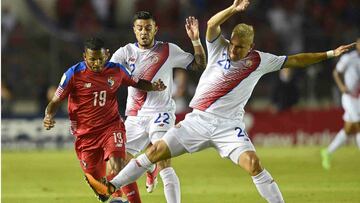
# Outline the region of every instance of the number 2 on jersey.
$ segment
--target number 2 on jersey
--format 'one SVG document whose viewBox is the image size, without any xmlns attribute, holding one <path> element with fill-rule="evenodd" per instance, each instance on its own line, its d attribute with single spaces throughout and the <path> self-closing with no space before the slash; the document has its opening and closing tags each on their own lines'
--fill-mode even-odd
<svg viewBox="0 0 360 203">
<path fill-rule="evenodd" d="M 154 122 L 155 123 L 159 123 L 163 122 L 164 123 L 169 124 L 169 121 L 170 117 L 168 113 L 159 113 L 158 117 L 157 118 Z"/>
<path fill-rule="evenodd" d="M 104 91 L 97 92 L 93 92 L 94 98 L 94 100 L 93 105 L 96 106 L 99 104 L 99 106 L 104 106 L 106 102 L 106 90 L 102 90 Z"/>
</svg>

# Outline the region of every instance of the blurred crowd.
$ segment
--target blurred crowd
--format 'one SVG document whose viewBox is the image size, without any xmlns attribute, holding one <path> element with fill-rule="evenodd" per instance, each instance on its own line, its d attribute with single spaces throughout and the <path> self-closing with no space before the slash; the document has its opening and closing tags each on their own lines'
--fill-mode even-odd
<svg viewBox="0 0 360 203">
<path fill-rule="evenodd" d="M 29 101 L 36 104 L 33 113 L 41 115 L 47 102 L 49 91 L 57 86 L 63 72 L 75 63 L 82 60 L 82 41 L 86 38 L 93 35 L 99 35 L 105 38 L 106 44 L 112 52 L 119 47 L 135 40 L 132 31 L 132 15 L 139 10 L 149 10 L 155 15 L 159 29 L 157 40 L 175 42 L 186 51 L 193 52 L 191 43 L 186 34 L 184 27 L 184 19 L 191 14 L 199 19 L 203 45 L 207 19 L 220 9 L 228 6 L 233 0 L 136 0 L 132 1 L 122 0 L 52 0 L 51 9 L 45 9 L 42 1 L 30 0 L 18 0 L 6 5 L 2 3 L 1 9 L 2 59 L 1 91 L 2 111 L 2 116 L 10 116 L 21 112 L 16 105 L 21 101 Z M 254 0 L 249 10 L 228 21 L 222 28 L 227 38 L 235 24 L 243 22 L 253 25 L 256 33 L 255 37 L 256 49 L 263 51 L 281 55 L 288 55 L 301 52 L 326 51 L 339 45 L 355 41 L 360 35 L 360 1 L 354 0 Z M 301 100 L 312 101 L 333 101 L 332 79 L 331 72 L 337 60 L 329 60 L 318 67 L 307 71 L 281 72 L 267 75 L 258 85 L 254 93 L 254 99 L 267 99 L 276 112 L 293 106 Z M 174 81 L 185 80 L 173 94 L 182 111 L 186 111 L 188 102 L 194 92 L 199 74 L 192 73 L 181 75 Z M 33 21 L 24 21 L 19 18 L 19 12 L 15 12 L 14 8 L 18 2 L 22 2 Z M 119 98 L 126 98 L 126 90 L 119 92 Z M 120 103 L 124 108 L 126 103 Z"/>
</svg>

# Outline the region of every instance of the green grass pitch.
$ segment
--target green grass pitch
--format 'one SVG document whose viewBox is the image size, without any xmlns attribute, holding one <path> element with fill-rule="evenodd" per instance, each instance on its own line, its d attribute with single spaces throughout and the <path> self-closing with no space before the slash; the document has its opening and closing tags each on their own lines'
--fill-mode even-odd
<svg viewBox="0 0 360 203">
<path fill-rule="evenodd" d="M 360 152 L 354 145 L 340 149 L 333 157 L 333 168 L 329 171 L 325 171 L 320 167 L 319 147 L 267 148 L 257 148 L 258 154 L 263 164 L 271 173 L 280 187 L 286 202 L 295 203 L 311 202 L 338 203 L 353 203 L 360 202 Z M 91 190 L 85 183 L 75 153 L 71 150 L 63 151 L 40 151 L 16 152 L 2 151 L 2 160 L 1 199 L 3 203 L 86 203 L 97 202 Z M 259 195 L 249 176 L 240 168 L 234 165 L 229 160 L 221 159 L 215 151 L 211 149 L 191 155 L 185 155 L 174 159 L 173 163 L 181 182 L 182 196 L 182 203 L 207 203 L 211 202 L 232 203 L 256 203 L 265 202 Z M 162 182 L 153 194 L 146 193 L 144 185 L 144 177 L 138 182 L 144 203 L 157 203 L 164 202 Z"/>
</svg>

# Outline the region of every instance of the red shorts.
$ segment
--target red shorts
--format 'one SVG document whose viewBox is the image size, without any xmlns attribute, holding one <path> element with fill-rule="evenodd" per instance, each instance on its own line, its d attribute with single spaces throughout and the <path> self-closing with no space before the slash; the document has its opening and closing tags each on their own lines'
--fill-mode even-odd
<svg viewBox="0 0 360 203">
<path fill-rule="evenodd" d="M 111 157 L 119 157 L 125 159 L 126 154 L 125 151 L 125 147 L 126 139 L 125 130 L 123 122 L 120 121 L 116 122 L 104 131 L 91 134 L 83 135 L 76 138 L 75 145 L 75 149 L 82 168 L 84 172 L 89 173 L 95 178 L 99 179 L 106 176 L 106 161 Z"/>
</svg>

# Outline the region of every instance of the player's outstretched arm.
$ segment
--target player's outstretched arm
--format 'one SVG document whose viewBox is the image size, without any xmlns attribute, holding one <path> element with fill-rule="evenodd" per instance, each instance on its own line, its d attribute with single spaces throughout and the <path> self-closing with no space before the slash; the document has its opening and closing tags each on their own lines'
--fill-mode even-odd
<svg viewBox="0 0 360 203">
<path fill-rule="evenodd" d="M 45 115 L 43 121 L 43 125 L 46 130 L 49 130 L 54 127 L 56 122 L 55 122 L 54 118 L 58 109 L 61 104 L 62 100 L 61 102 L 60 98 L 54 95 L 52 99 L 47 106 L 45 110 Z"/>
<path fill-rule="evenodd" d="M 199 28 L 198 21 L 195 17 L 191 16 L 187 18 L 186 19 L 185 28 L 188 35 L 192 42 L 194 49 L 194 57 L 195 59 L 190 66 L 190 69 L 196 71 L 205 69 L 206 65 L 206 55 L 203 47 L 200 40 L 199 35 Z"/>
<path fill-rule="evenodd" d="M 330 58 L 337 57 L 348 51 L 356 45 L 356 43 L 351 43 L 353 44 L 344 45 L 340 46 L 334 50 L 326 51 L 328 52 L 308 53 L 302 53 L 289 56 L 286 62 L 285 61 L 284 67 L 289 68 L 301 67 L 305 67 L 325 60 Z"/>
<path fill-rule="evenodd" d="M 146 91 L 162 91 L 166 89 L 166 87 L 161 79 L 152 83 L 146 80 L 140 79 L 139 79 L 138 83 L 133 87 Z"/>
<path fill-rule="evenodd" d="M 213 16 L 211 17 L 207 23 L 206 40 L 210 42 L 214 40 L 217 36 L 218 37 L 221 32 L 220 25 L 233 15 L 238 12 L 244 11 L 248 6 L 250 2 L 248 1 L 250 0 L 234 0 L 233 4 L 229 7 L 219 12 Z"/>
</svg>

